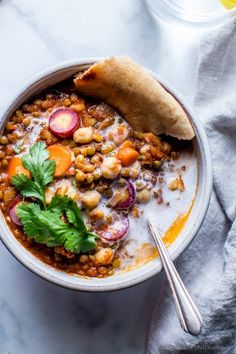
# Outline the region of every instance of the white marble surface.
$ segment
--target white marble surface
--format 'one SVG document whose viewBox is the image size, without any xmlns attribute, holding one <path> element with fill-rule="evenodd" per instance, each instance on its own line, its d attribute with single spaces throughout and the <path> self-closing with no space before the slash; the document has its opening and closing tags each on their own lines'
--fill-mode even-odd
<svg viewBox="0 0 236 354">
<path fill-rule="evenodd" d="M 0 0 L 0 104 L 10 97 L 15 88 L 36 73 L 58 62 L 79 57 L 97 57 L 121 54 L 128 54 L 143 65 L 156 71 L 171 82 L 183 94 L 191 100 L 194 88 L 194 78 L 198 53 L 199 32 L 191 32 L 189 28 L 171 27 L 153 18 L 141 0 Z M 0 243 L 0 354 L 65 354 L 111 354 L 143 354 L 149 320 L 155 300 L 162 283 L 163 274 L 131 289 L 105 294 L 91 294 L 75 292 L 57 287 L 35 276 L 17 262 Z"/>
</svg>

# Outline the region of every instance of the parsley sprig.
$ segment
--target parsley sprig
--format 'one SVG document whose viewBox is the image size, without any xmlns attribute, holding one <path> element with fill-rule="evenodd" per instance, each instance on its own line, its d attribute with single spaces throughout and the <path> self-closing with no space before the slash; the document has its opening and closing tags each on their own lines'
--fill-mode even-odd
<svg viewBox="0 0 236 354">
<path fill-rule="evenodd" d="M 64 246 L 66 250 L 77 253 L 90 251 L 96 247 L 96 235 L 89 231 L 85 224 L 78 206 L 71 198 L 67 196 L 55 195 L 48 206 L 46 205 L 45 192 L 45 187 L 53 181 L 53 175 L 55 168 L 55 162 L 49 159 L 49 154 L 46 148 L 46 144 L 42 142 L 38 142 L 30 148 L 29 154 L 23 155 L 22 160 L 23 166 L 32 174 L 32 180 L 26 174 L 15 175 L 12 181 L 13 185 L 19 190 L 23 197 L 29 197 L 34 199 L 34 202 L 23 202 L 18 206 L 16 211 L 23 225 L 24 231 L 28 237 L 35 240 L 36 242 L 45 244 L 49 247 L 60 246 Z"/>
</svg>

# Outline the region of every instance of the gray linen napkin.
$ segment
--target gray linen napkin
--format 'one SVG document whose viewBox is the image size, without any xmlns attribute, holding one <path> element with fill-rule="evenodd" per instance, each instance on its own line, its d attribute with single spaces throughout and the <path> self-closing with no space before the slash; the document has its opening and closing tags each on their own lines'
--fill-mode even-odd
<svg viewBox="0 0 236 354">
<path fill-rule="evenodd" d="M 194 337 L 182 331 L 177 320 L 169 288 L 166 283 L 154 312 L 150 327 L 147 349 L 147 354 L 168 353 L 236 353 L 236 220 L 236 82 L 236 22 L 231 22 L 226 25 L 213 30 L 204 37 L 201 43 L 199 63 L 196 85 L 195 108 L 199 117 L 204 123 L 210 142 L 213 159 L 214 181 L 214 190 L 207 216 L 197 236 L 192 244 L 176 263 L 178 270 L 199 308 L 204 320 L 204 328 L 201 335 Z"/>
</svg>

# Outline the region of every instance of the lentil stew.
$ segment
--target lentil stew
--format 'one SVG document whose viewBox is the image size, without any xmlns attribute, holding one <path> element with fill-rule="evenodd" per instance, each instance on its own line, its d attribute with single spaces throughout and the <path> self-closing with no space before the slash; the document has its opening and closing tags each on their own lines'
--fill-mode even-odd
<svg viewBox="0 0 236 354">
<path fill-rule="evenodd" d="M 0 193 L 1 209 L 11 230 L 20 243 L 41 260 L 53 267 L 69 273 L 90 277 L 106 277 L 117 272 L 130 270 L 152 259 L 157 255 L 153 244 L 144 228 L 143 220 L 144 213 L 155 212 L 163 217 L 163 227 L 164 239 L 168 246 L 177 236 L 183 226 L 192 204 L 196 190 L 197 180 L 196 159 L 191 141 L 180 141 L 174 138 L 135 131 L 129 125 L 112 107 L 93 98 L 79 95 L 75 87 L 72 79 L 68 79 L 43 93 L 21 106 L 8 121 L 3 134 L 0 138 Z M 39 142 L 43 143 L 41 153 L 48 152 L 42 164 L 53 161 L 53 165 L 47 164 L 45 171 L 51 169 L 53 177 L 43 187 L 44 199 L 40 207 L 48 210 L 55 195 L 72 201 L 80 211 L 75 212 L 84 220 L 82 237 L 92 238 L 87 251 L 83 251 L 83 246 L 76 247 L 65 241 L 53 244 L 29 233 L 18 209 L 22 203 L 28 206 L 37 202 L 38 195 L 27 196 L 22 183 L 20 189 L 14 176 L 27 176 L 28 183 L 38 183 L 36 177 L 27 166 L 26 157 L 32 154 L 31 148 L 37 146 Z M 72 229 L 72 223 L 66 208 L 73 208 L 68 203 L 58 221 Z M 78 231 L 79 225 L 74 223 L 76 229 L 72 232 Z M 144 231 L 138 236 L 140 228 Z"/>
</svg>

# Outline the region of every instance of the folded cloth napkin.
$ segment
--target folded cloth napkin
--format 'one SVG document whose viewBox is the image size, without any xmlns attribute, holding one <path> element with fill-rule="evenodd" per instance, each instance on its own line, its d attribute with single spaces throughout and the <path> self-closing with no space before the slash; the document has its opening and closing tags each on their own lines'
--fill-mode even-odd
<svg viewBox="0 0 236 354">
<path fill-rule="evenodd" d="M 147 345 L 147 354 L 168 353 L 236 353 L 236 214 L 236 20 L 218 29 L 210 32 L 202 39 L 196 85 L 195 108 L 199 117 L 204 123 L 210 142 L 213 160 L 214 180 L 214 189 L 207 215 L 202 227 L 191 245 L 176 263 L 178 271 L 200 310 L 204 321 L 204 327 L 202 332 L 197 338 L 187 334 L 181 329 L 176 316 L 170 291 L 166 282 L 163 288 L 152 318 Z"/>
</svg>

